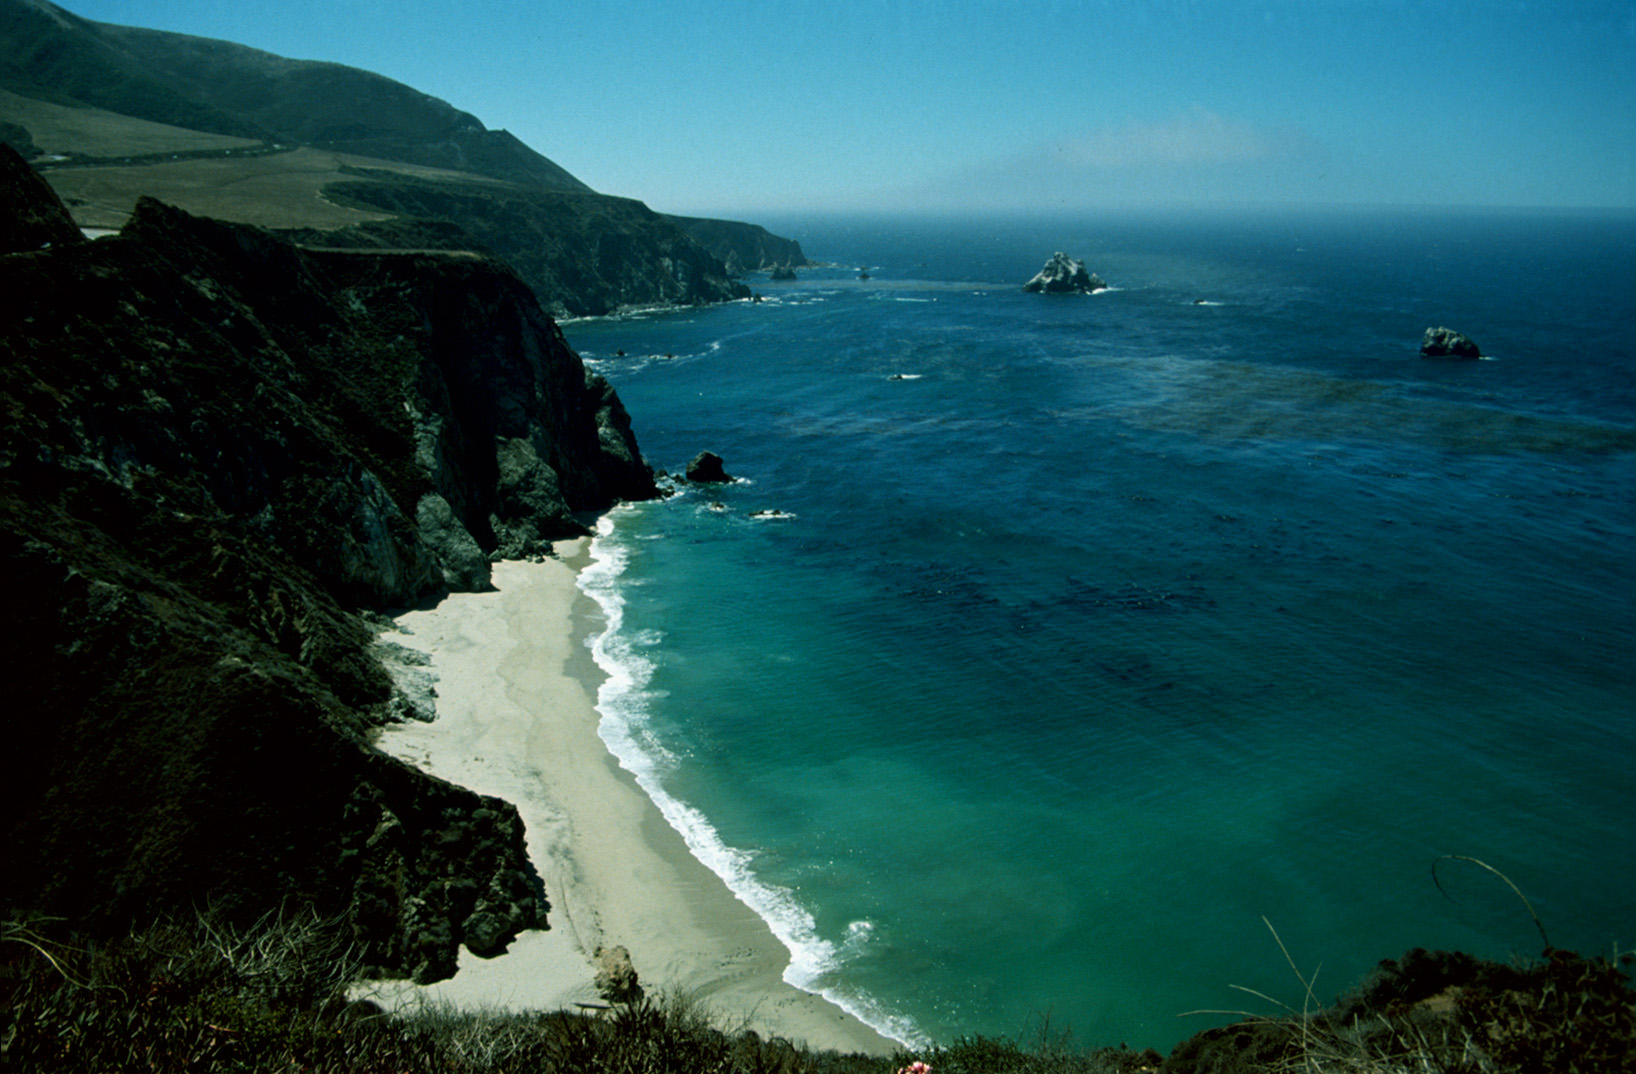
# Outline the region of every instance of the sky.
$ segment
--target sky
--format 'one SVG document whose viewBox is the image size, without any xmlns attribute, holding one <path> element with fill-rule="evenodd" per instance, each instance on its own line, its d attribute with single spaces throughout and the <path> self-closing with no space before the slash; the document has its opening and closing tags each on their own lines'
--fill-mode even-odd
<svg viewBox="0 0 1636 1074">
<path fill-rule="evenodd" d="M 1443 0 L 1039 0 L 1005 3 L 970 0 L 715 0 L 691 3 L 580 0 L 69 0 L 61 6 L 87 18 L 232 40 L 292 58 L 337 61 L 398 79 L 510 132 L 599 191 L 638 198 L 661 212 L 694 213 L 1057 211 L 1104 207 L 1358 205 L 1636 207 L 1636 0 L 1534 2 Z"/>
</svg>

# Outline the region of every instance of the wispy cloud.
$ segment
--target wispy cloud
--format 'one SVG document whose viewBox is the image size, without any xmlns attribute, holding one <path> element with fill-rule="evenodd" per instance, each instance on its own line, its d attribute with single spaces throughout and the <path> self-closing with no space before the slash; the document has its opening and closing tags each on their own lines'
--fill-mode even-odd
<svg viewBox="0 0 1636 1074">
<path fill-rule="evenodd" d="M 1167 119 L 1097 127 L 1006 155 L 970 163 L 924 183 L 914 192 L 914 204 L 1003 206 L 1045 196 L 1054 203 L 1251 200 L 1301 196 L 1300 185 L 1325 172 L 1330 153 L 1319 140 L 1297 126 L 1260 124 L 1197 107 Z"/>
<path fill-rule="evenodd" d="M 1024 159 L 1056 158 L 1072 167 L 1097 169 L 1162 166 L 1184 166 L 1239 163 L 1309 156 L 1320 148 L 1316 140 L 1293 126 L 1266 128 L 1197 107 L 1176 118 L 1156 123 L 1131 123 L 1120 127 L 1100 129 L 1026 154 Z"/>
</svg>

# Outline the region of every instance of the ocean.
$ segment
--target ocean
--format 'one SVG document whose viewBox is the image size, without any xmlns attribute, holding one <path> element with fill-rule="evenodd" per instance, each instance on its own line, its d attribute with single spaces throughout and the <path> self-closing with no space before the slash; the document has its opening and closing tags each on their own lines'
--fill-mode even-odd
<svg viewBox="0 0 1636 1074">
<path fill-rule="evenodd" d="M 648 460 L 675 473 L 708 448 L 736 479 L 604 516 L 581 587 L 603 606 L 601 734 L 695 849 L 793 950 L 788 978 L 913 1044 L 980 1035 L 1164 1048 L 1239 1011 L 1271 1015 L 1312 1002 L 1282 949 L 1324 1003 L 1408 948 L 1456 948 L 1502 960 L 1556 946 L 1605 955 L 1636 945 L 1636 217 L 1628 213 L 1361 211 L 917 220 L 826 217 L 761 220 L 833 267 L 801 269 L 795 282 L 750 279 L 762 301 L 566 323 L 568 342 L 620 391 Z M 1089 297 L 1024 294 L 1020 287 L 1058 249 L 1083 260 L 1111 286 Z M 1424 328 L 1445 325 L 1473 336 L 1489 358 L 1428 361 L 1417 352 Z"/>
</svg>

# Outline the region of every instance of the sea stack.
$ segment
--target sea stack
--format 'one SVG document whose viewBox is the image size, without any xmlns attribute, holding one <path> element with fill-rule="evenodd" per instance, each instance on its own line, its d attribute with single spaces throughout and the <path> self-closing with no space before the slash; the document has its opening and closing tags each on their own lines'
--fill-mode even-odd
<svg viewBox="0 0 1636 1074">
<path fill-rule="evenodd" d="M 1478 347 L 1471 339 L 1462 333 L 1443 327 L 1428 327 L 1424 333 L 1420 351 L 1424 357 L 1448 357 L 1464 359 L 1476 359 L 1482 356 Z"/>
<path fill-rule="evenodd" d="M 688 481 L 698 483 L 729 483 L 734 479 L 724 471 L 722 458 L 712 451 L 701 451 L 686 467 L 685 476 Z"/>
<path fill-rule="evenodd" d="M 1060 251 L 1053 254 L 1039 273 L 1034 276 L 1023 288 L 1024 292 L 1047 293 L 1082 293 L 1087 294 L 1106 289 L 1107 285 L 1098 275 L 1088 273 L 1082 261 L 1074 259 Z"/>
</svg>

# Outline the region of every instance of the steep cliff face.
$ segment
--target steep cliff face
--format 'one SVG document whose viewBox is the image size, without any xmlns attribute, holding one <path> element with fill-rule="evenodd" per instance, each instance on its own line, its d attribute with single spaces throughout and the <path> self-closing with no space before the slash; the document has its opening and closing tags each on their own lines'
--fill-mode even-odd
<svg viewBox="0 0 1636 1074">
<path fill-rule="evenodd" d="M 8 302 L 0 330 L 0 557 L 12 581 L 13 640 L 4 651 L 7 748 L 0 757 L 0 905 L 41 908 L 96 928 L 209 902 L 249 915 L 294 898 L 345 918 L 374 966 L 431 980 L 452 973 L 458 943 L 489 954 L 544 917 L 545 896 L 523 853 L 522 827 L 512 807 L 417 774 L 371 748 L 369 729 L 406 708 L 370 651 L 372 635 L 356 612 L 487 585 L 489 557 L 537 552 L 549 538 L 583 531 L 573 514 L 655 493 L 622 407 L 604 381 L 587 373 L 521 280 L 498 262 L 469 256 L 306 253 L 257 229 L 216 223 L 146 200 L 118 238 L 72 242 L 61 205 L 15 154 L 0 148 L 0 205 L 30 226 L 7 225 L 0 281 Z"/>
<path fill-rule="evenodd" d="M 327 185 L 324 196 L 339 205 L 393 213 L 410 221 L 436 221 L 456 225 L 460 231 L 442 236 L 404 220 L 365 225 L 326 235 L 300 234 L 301 241 L 315 243 L 396 245 L 408 241 L 463 242 L 502 257 L 533 287 L 541 302 L 556 313 L 574 316 L 605 315 L 630 306 L 705 304 L 749 297 L 749 289 L 734 279 L 722 262 L 671 220 L 630 199 L 454 181 L 413 178 L 379 170 L 351 168 L 351 180 Z"/>
<path fill-rule="evenodd" d="M 21 157 L 0 149 L 0 175 L 4 176 L 5 188 L 11 195 L 10 211 L 0 217 L 0 251 L 36 251 L 58 245 L 78 243 L 84 239 L 81 232 L 66 215 L 58 198 L 42 177 L 21 162 Z M 5 149 L 12 150 L 8 142 Z"/>
<path fill-rule="evenodd" d="M 775 235 L 758 225 L 717 219 L 670 216 L 665 218 L 677 225 L 725 265 L 728 271 L 735 274 L 784 266 L 798 268 L 810 264 L 797 241 Z"/>
</svg>

